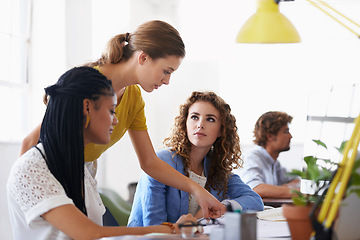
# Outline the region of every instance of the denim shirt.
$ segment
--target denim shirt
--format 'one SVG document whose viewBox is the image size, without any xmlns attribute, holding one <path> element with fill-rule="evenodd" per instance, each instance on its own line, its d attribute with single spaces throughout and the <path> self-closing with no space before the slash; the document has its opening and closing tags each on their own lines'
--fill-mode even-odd
<svg viewBox="0 0 360 240">
<path fill-rule="evenodd" d="M 130 216 L 128 222 L 128 226 L 142 226 L 157 225 L 163 222 L 176 222 L 181 215 L 188 214 L 189 202 L 189 195 L 188 193 L 163 184 L 144 173 L 140 178 L 137 187 Z M 240 204 L 243 210 L 252 210 L 259 211 L 263 210 L 263 203 L 261 197 L 242 181 L 239 176 L 235 174 L 231 174 L 228 181 L 228 189 L 226 198 L 234 200 Z M 172 157 L 174 153 L 167 149 L 163 149 L 157 152 L 158 157 L 167 163 L 185 176 L 183 167 L 184 167 L 181 155 L 175 155 L 173 159 Z M 204 160 L 204 173 L 207 177 L 211 161 L 211 160 L 207 155 Z M 211 194 L 220 201 L 224 200 L 221 192 L 218 196 L 217 191 L 210 189 Z"/>
</svg>

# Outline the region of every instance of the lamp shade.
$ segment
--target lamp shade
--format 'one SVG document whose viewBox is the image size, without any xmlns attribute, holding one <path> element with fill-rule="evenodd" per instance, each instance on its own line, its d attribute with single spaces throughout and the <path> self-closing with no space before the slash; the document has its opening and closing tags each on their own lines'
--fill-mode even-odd
<svg viewBox="0 0 360 240">
<path fill-rule="evenodd" d="M 247 22 L 243 26 L 239 32 L 236 39 L 236 43 L 296 43 L 300 42 L 300 37 L 297 31 L 293 25 L 284 15 L 280 13 L 278 4 L 273 1 L 275 0 L 257 0 L 257 10 L 255 14 L 249 18 Z"/>
</svg>

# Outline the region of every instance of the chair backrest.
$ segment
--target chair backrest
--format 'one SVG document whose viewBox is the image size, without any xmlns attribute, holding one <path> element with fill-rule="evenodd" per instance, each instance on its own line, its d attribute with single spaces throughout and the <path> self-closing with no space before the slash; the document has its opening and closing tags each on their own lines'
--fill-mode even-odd
<svg viewBox="0 0 360 240">
<path fill-rule="evenodd" d="M 127 224 L 128 219 L 130 215 L 131 207 L 130 203 L 126 201 L 118 194 L 114 191 L 110 189 L 104 188 L 97 189 L 105 206 L 110 212 L 116 221 L 119 225 L 120 226 L 126 226 Z"/>
</svg>

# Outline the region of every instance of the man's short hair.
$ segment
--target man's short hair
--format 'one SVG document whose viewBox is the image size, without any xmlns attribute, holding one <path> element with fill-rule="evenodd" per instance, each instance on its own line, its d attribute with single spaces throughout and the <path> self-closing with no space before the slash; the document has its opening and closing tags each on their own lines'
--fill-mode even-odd
<svg viewBox="0 0 360 240">
<path fill-rule="evenodd" d="M 265 147 L 267 140 L 267 135 L 268 133 L 276 135 L 283 126 L 286 125 L 292 121 L 293 117 L 284 112 L 274 111 L 270 111 L 261 115 L 259 119 L 257 121 L 255 125 L 255 128 L 253 132 L 254 134 L 254 143 L 260 146 L 261 146 Z"/>
</svg>

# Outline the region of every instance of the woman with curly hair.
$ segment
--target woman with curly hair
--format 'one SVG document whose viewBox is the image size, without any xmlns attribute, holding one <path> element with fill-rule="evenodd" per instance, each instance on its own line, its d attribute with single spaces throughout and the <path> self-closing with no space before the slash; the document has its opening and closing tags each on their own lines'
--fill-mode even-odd
<svg viewBox="0 0 360 240">
<path fill-rule="evenodd" d="M 195 91 L 180 108 L 170 135 L 164 142 L 166 148 L 157 152 L 158 157 L 169 164 L 178 171 L 191 179 L 209 191 L 215 197 L 225 205 L 231 204 L 233 209 L 252 210 L 263 210 L 263 203 L 260 196 L 243 183 L 239 176 L 231 171 L 242 166 L 241 152 L 235 117 L 231 113 L 231 108 L 224 100 L 212 92 L 199 92 Z M 144 173 L 139 181 L 135 195 L 128 226 L 142 226 L 155 225 L 165 221 L 172 222 L 184 214 L 190 213 L 198 219 L 202 217 L 202 213 L 196 200 L 192 195 L 161 183 Z"/>
</svg>

